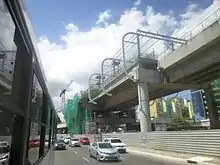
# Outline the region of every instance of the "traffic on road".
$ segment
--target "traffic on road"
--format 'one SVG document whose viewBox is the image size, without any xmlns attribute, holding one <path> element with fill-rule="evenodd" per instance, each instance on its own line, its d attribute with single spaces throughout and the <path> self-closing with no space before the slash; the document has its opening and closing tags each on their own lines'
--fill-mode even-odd
<svg viewBox="0 0 220 165">
<path fill-rule="evenodd" d="M 87 138 L 83 137 L 71 138 L 68 137 L 69 144 L 65 144 L 66 138 L 60 139 L 58 139 L 58 141 L 62 141 L 62 144 L 66 145 L 64 150 L 59 150 L 55 151 L 55 165 L 71 165 L 74 163 L 73 162 L 79 165 L 84 165 L 88 164 L 91 165 L 112 164 L 112 163 L 116 165 L 133 165 L 137 164 L 160 165 L 168 164 L 172 165 L 183 164 L 182 162 L 164 162 L 164 159 L 160 159 L 136 154 L 132 154 L 134 153 L 128 151 L 127 148 L 126 144 L 119 138 L 104 138 L 102 142 L 91 142 L 91 140 Z M 86 139 L 87 142 L 85 143 L 82 142 L 82 139 Z M 183 163 L 186 164 L 188 163 Z"/>
<path fill-rule="evenodd" d="M 96 157 L 90 157 L 89 150 L 89 146 L 87 145 L 81 145 L 81 147 L 67 147 L 67 149 L 62 151 L 63 150 L 59 150 L 55 151 L 55 164 L 53 165 L 71 165 L 75 164 L 80 165 L 146 165 L 167 165 L 165 164 L 174 165 L 178 165 L 182 163 L 175 162 L 171 163 L 172 162 L 166 162 L 163 160 L 153 158 L 149 157 L 144 157 L 146 156 L 132 154 L 128 152 L 123 154 L 120 154 L 120 158 L 117 161 L 113 160 L 97 161 Z M 183 163 L 186 164 L 188 163 Z"/>
</svg>

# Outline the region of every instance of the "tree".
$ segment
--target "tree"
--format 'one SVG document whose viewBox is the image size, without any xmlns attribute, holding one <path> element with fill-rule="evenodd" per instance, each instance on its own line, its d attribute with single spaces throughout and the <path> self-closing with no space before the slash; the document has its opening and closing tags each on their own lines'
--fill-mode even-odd
<svg viewBox="0 0 220 165">
<path fill-rule="evenodd" d="M 191 125 L 189 122 L 188 122 L 183 118 L 178 117 L 174 117 L 170 123 L 168 125 L 167 130 L 175 131 L 182 130 L 186 130 L 190 129 Z"/>
<path fill-rule="evenodd" d="M 184 106 L 182 109 L 182 115 L 184 119 L 189 119 L 190 118 L 189 111 L 188 107 Z"/>
</svg>

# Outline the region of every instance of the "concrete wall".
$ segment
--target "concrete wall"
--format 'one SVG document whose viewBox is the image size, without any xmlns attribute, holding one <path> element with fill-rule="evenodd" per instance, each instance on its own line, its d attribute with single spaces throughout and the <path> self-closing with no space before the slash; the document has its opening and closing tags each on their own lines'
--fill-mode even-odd
<svg viewBox="0 0 220 165">
<path fill-rule="evenodd" d="M 179 131 L 161 132 L 139 133 L 133 133 L 111 134 L 103 134 L 102 138 L 109 137 L 117 137 L 122 139 L 122 141 L 126 143 L 128 147 L 136 147 L 153 149 L 160 150 L 176 152 L 182 153 L 203 154 L 201 155 L 215 156 L 220 157 L 220 130 L 206 130 L 202 131 Z"/>
</svg>

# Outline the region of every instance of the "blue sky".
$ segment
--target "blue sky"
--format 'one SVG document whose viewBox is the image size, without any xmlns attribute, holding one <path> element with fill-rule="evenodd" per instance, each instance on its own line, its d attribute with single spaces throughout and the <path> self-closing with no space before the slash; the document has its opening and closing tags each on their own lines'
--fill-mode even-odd
<svg viewBox="0 0 220 165">
<path fill-rule="evenodd" d="M 46 35 L 50 40 L 54 41 L 59 42 L 59 36 L 65 32 L 65 25 L 69 23 L 73 23 L 78 26 L 81 31 L 87 31 L 93 26 L 94 26 L 100 12 L 110 9 L 113 16 L 110 21 L 114 22 L 119 19 L 120 15 L 127 9 L 132 7 L 134 0 L 67 0 L 63 1 L 59 0 L 27 0 L 27 5 L 32 22 L 37 36 L 42 36 Z M 185 0 L 142 0 L 142 4 L 139 8 L 140 10 L 145 11 L 147 5 L 151 5 L 156 12 L 166 13 L 171 10 L 177 15 L 182 12 L 190 3 L 194 3 L 199 4 L 199 8 L 205 8 L 211 4 L 212 0 L 193 0 L 189 1 Z"/>
</svg>

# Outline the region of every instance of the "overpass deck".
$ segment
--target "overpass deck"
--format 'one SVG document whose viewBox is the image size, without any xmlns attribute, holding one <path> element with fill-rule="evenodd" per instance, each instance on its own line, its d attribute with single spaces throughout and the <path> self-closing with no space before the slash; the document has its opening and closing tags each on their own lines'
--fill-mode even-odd
<svg viewBox="0 0 220 165">
<path fill-rule="evenodd" d="M 159 65 L 163 68 L 163 75 L 166 79 L 166 83 L 162 83 L 154 84 L 150 85 L 150 89 L 149 94 L 150 99 L 155 99 L 161 97 L 184 90 L 192 88 L 202 88 L 202 85 L 207 83 L 219 77 L 220 77 L 220 57 L 218 52 L 220 52 L 220 48 L 218 46 L 220 42 L 220 8 L 213 13 L 216 15 L 215 19 L 211 20 L 207 26 L 194 36 L 189 39 L 186 44 L 184 44 L 167 56 L 162 57 L 159 61 Z M 120 74 L 112 77 L 111 81 L 105 84 L 105 92 L 100 92 L 92 99 L 99 103 L 103 109 L 107 109 L 125 103 L 132 104 L 130 103 L 137 104 L 137 90 L 136 83 L 133 82 L 127 77 L 122 68 Z M 134 61 L 132 66 L 131 64 L 127 71 L 130 74 L 132 74 L 132 69 L 138 66 Z M 110 97 L 106 95 L 106 92 L 110 92 L 115 97 Z"/>
</svg>

